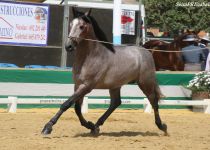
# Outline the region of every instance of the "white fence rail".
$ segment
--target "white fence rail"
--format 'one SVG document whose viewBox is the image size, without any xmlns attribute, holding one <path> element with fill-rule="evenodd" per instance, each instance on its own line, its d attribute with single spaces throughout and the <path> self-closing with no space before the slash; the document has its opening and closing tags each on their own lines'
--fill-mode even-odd
<svg viewBox="0 0 210 150">
<path fill-rule="evenodd" d="M 49 99 L 43 98 L 21 98 L 13 97 L 10 97 L 6 98 L 0 98 L 0 104 L 8 104 L 8 112 L 15 113 L 17 109 L 17 104 L 62 104 L 67 99 L 57 98 L 47 98 Z M 210 114 L 210 99 L 205 99 L 203 100 L 195 100 L 191 101 L 181 100 L 161 100 L 159 103 L 159 105 L 170 105 L 189 106 L 202 106 L 203 108 L 203 112 L 207 114 Z M 122 99 L 122 104 L 142 104 L 144 107 L 143 106 L 145 114 L 146 113 L 150 113 L 152 112 L 152 108 L 147 98 L 142 99 L 144 100 L 136 99 Z M 107 99 L 90 99 L 87 97 L 85 97 L 84 100 L 82 108 L 82 113 L 88 113 L 88 104 L 109 104 L 111 100 Z"/>
</svg>

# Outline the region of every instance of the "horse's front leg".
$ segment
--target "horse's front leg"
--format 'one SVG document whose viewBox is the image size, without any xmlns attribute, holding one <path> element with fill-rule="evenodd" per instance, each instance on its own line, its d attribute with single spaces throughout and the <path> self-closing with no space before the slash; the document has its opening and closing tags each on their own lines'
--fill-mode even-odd
<svg viewBox="0 0 210 150">
<path fill-rule="evenodd" d="M 92 135 L 93 134 L 96 134 L 96 136 L 99 132 L 100 131 L 99 126 L 103 125 L 105 121 L 118 106 L 121 105 L 120 89 L 121 88 L 116 88 L 118 89 L 111 89 L 109 90 L 110 94 L 111 102 L 109 107 L 107 111 L 100 117 L 95 125 L 95 129 L 93 130 L 91 130 Z"/>
<path fill-rule="evenodd" d="M 58 120 L 63 113 L 64 112 L 68 109 L 76 102 L 82 98 L 93 89 L 89 88 L 91 87 L 84 84 L 81 84 L 70 98 L 61 105 L 60 109 L 52 119 L 51 117 L 51 119 L 44 127 L 42 131 L 42 134 L 50 134 L 52 130 L 52 126 L 55 125 Z"/>
<path fill-rule="evenodd" d="M 80 121 L 81 125 L 87 128 L 88 129 L 94 130 L 95 129 L 95 125 L 91 122 L 89 121 L 87 122 L 83 116 L 81 112 L 81 106 L 83 102 L 83 98 L 81 98 L 81 99 L 75 102 L 75 111 Z"/>
</svg>

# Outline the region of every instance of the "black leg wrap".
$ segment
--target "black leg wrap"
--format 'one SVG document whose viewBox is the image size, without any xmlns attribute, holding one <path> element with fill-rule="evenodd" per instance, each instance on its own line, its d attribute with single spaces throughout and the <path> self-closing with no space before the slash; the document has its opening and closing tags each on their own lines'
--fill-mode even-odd
<svg viewBox="0 0 210 150">
<path fill-rule="evenodd" d="M 72 101 L 68 100 L 66 101 L 61 105 L 60 109 L 64 111 L 65 111 L 71 107 L 73 103 Z"/>
<path fill-rule="evenodd" d="M 95 127 L 94 123 L 93 123 L 90 121 L 88 121 L 87 124 L 87 128 L 93 130 L 95 129 Z"/>
<path fill-rule="evenodd" d="M 104 124 L 104 120 L 101 119 L 103 118 L 99 118 L 99 119 L 96 124 L 96 126 L 100 126 Z"/>
</svg>

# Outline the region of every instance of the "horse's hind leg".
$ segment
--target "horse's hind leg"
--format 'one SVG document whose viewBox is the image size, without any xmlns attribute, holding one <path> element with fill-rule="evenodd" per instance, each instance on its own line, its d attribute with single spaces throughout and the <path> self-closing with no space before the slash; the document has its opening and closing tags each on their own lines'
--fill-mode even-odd
<svg viewBox="0 0 210 150">
<path fill-rule="evenodd" d="M 158 100 L 160 99 L 155 96 L 153 105 L 150 100 L 150 102 L 154 110 L 155 120 L 155 124 L 156 122 L 157 127 L 165 133 L 165 135 L 168 135 L 167 130 L 167 125 L 161 122 L 161 121 L 160 117 L 159 112 L 158 108 L 159 110 Z"/>
<path fill-rule="evenodd" d="M 150 79 L 148 79 L 148 76 L 143 76 L 144 79 L 141 79 L 139 83 L 138 84 L 140 88 L 147 97 L 151 104 L 154 110 L 155 120 L 155 124 L 156 122 L 157 127 L 165 133 L 166 136 L 167 134 L 167 125 L 163 123 L 162 122 L 160 118 L 159 111 L 159 107 L 158 102 L 160 98 L 160 93 L 159 88 L 157 84 L 155 78 L 154 80 Z"/>
<path fill-rule="evenodd" d="M 99 126 L 103 125 L 105 121 L 118 106 L 121 105 L 120 89 L 121 88 L 116 88 L 118 89 L 111 89 L 109 90 L 110 94 L 111 102 L 109 107 L 107 111 L 100 117 L 95 125 L 95 130 L 91 130 L 91 133 L 96 134 L 100 133 L 99 132 Z"/>
</svg>

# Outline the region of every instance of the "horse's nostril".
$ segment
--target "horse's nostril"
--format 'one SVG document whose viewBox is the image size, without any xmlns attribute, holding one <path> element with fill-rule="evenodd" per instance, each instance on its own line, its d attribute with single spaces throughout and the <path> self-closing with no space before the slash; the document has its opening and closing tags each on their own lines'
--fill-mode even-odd
<svg viewBox="0 0 210 150">
<path fill-rule="evenodd" d="M 65 48 L 67 52 L 70 52 L 74 50 L 75 49 L 74 45 L 66 45 Z"/>
<path fill-rule="evenodd" d="M 72 45 L 65 45 L 65 49 L 67 50 L 72 48 Z"/>
<path fill-rule="evenodd" d="M 74 47 L 71 45 L 69 45 L 68 49 L 72 49 Z"/>
</svg>

